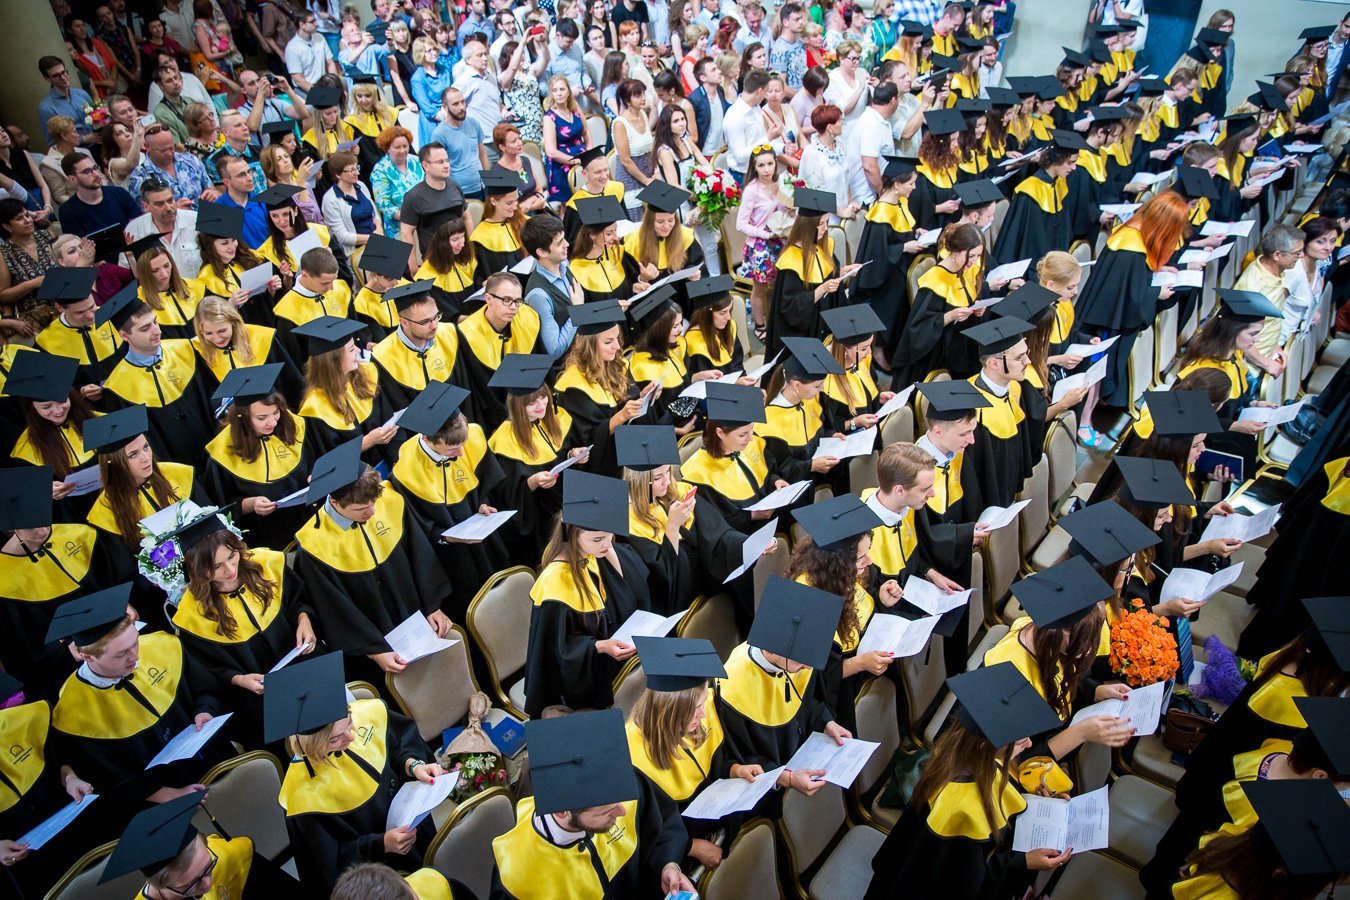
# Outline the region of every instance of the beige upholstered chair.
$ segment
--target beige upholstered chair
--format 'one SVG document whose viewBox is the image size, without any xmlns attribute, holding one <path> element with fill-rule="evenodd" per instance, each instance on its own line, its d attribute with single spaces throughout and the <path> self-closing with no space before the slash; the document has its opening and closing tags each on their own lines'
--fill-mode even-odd
<svg viewBox="0 0 1350 900">
<path fill-rule="evenodd" d="M 276 799 L 280 793 L 284 771 L 282 763 L 271 754 L 263 751 L 252 751 L 221 763 L 214 767 L 202 778 L 202 783 L 210 790 L 204 811 L 199 809 L 194 818 L 194 824 L 202 834 L 218 831 L 211 818 L 230 836 L 246 835 L 253 840 L 255 852 L 273 861 L 280 860 L 291 846 L 284 813 Z"/>
<path fill-rule="evenodd" d="M 467 620 L 468 631 L 488 664 L 495 701 L 518 718 L 524 718 L 524 674 L 527 652 L 527 639 L 533 602 L 529 595 L 535 579 L 535 573 L 527 567 L 514 567 L 494 574 L 484 585 L 469 606 Z"/>
<path fill-rule="evenodd" d="M 144 875 L 137 870 L 103 884 L 99 884 L 107 860 L 117 843 L 113 841 L 92 849 L 74 863 L 68 871 L 47 894 L 47 900 L 124 900 L 135 895 L 145 882 Z"/>
<path fill-rule="evenodd" d="M 441 732 L 465 719 L 468 713 L 469 700 L 479 689 L 471 668 L 468 652 L 468 638 L 458 626 L 452 626 L 447 638 L 458 643 L 413 662 L 402 672 L 386 673 L 386 686 L 401 710 L 414 720 L 423 739 L 439 743 Z"/>
<path fill-rule="evenodd" d="M 783 894 L 778 882 L 776 853 L 773 824 L 768 819 L 756 818 L 745 824 L 718 868 L 705 875 L 698 884 L 698 892 L 702 900 L 782 900 Z"/>
<path fill-rule="evenodd" d="M 478 897 L 487 897 L 491 886 L 491 876 L 495 863 L 491 842 L 515 826 L 515 802 L 508 788 L 499 786 L 480 793 L 460 804 L 439 830 L 426 853 L 424 864 L 465 885 Z"/>
</svg>

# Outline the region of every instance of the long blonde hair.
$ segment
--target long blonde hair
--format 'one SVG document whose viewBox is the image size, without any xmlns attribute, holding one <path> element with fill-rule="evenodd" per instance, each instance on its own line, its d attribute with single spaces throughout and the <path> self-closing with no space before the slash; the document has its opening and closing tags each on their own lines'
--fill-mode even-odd
<svg viewBox="0 0 1350 900">
<path fill-rule="evenodd" d="M 370 95 L 374 100 L 373 111 L 379 122 L 386 127 L 397 123 L 397 115 L 384 101 L 379 89 L 375 85 L 367 84 L 356 84 L 352 87 L 350 100 L 351 110 L 351 115 L 358 115 L 363 113 L 357 103 L 358 97 Z"/>
<path fill-rule="evenodd" d="M 312 767 L 320 765 L 334 766 L 328 748 L 334 727 L 338 722 L 333 722 L 310 734 L 297 734 L 289 736 L 286 741 L 288 751 L 295 757 L 300 757 Z M 351 714 L 349 705 L 345 718 L 349 718 Z"/>
<path fill-rule="evenodd" d="M 643 745 L 649 757 L 659 770 L 671 769 L 679 758 L 679 751 L 684 744 L 695 750 L 707 740 L 708 730 L 702 723 L 694 733 L 687 732 L 687 725 L 694 717 L 698 708 L 705 700 L 705 692 L 709 689 L 706 683 L 679 691 L 661 692 L 645 689 L 631 712 L 631 720 L 641 734 Z"/>
<path fill-rule="evenodd" d="M 531 457 L 535 456 L 534 437 L 536 426 L 542 428 L 550 442 L 560 449 L 565 435 L 561 427 L 552 398 L 552 388 L 544 384 L 537 390 L 528 395 L 508 394 L 506 401 L 507 414 L 513 436 L 520 447 Z M 550 396 L 550 401 L 542 418 L 536 423 L 530 423 L 526 407 L 544 393 Z"/>
<path fill-rule="evenodd" d="M 684 268 L 686 257 L 686 246 L 683 240 L 684 228 L 677 214 L 674 227 L 666 239 L 662 239 L 656 233 L 654 219 L 660 211 L 648 205 L 638 228 L 638 240 L 639 262 L 655 265 L 659 264 L 661 243 L 665 242 L 667 266 L 671 271 L 678 271 Z"/>
<path fill-rule="evenodd" d="M 218 361 L 222 351 L 203 336 L 203 325 L 208 323 L 217 324 L 226 322 L 230 323 L 232 330 L 230 345 L 233 355 L 247 366 L 254 362 L 252 350 L 248 337 L 246 324 L 237 309 L 227 300 L 213 296 L 206 296 L 198 304 L 193 319 L 193 324 L 199 350 L 208 367 L 213 367 Z"/>
<path fill-rule="evenodd" d="M 359 366 L 351 372 L 343 371 L 343 357 L 347 349 L 342 348 L 312 355 L 306 362 L 305 369 L 307 391 L 314 391 L 323 395 L 344 420 L 355 425 L 359 420 L 352 396 L 362 400 L 374 398 L 378 386 L 364 368 Z"/>
<path fill-rule="evenodd" d="M 564 368 L 575 366 L 585 379 L 607 391 L 621 405 L 627 401 L 628 391 L 632 383 L 628 368 L 621 354 L 617 354 L 613 360 L 605 362 L 600 355 L 599 344 L 602 335 L 578 334 L 565 360 Z"/>
<path fill-rule="evenodd" d="M 657 498 L 653 496 L 654 470 L 641 471 L 625 467 L 623 471 L 623 479 L 628 485 L 630 504 L 630 514 L 647 527 L 660 533 L 662 527 L 654 509 L 668 510 L 671 500 L 672 489 L 668 489 L 665 497 Z M 672 485 L 676 474 L 671 466 Z"/>
<path fill-rule="evenodd" d="M 552 98 L 552 89 L 555 84 L 560 82 L 568 85 L 568 99 L 565 110 L 574 117 L 580 115 L 582 111 L 571 87 L 571 83 L 565 75 L 555 75 L 549 81 L 547 98 L 544 103 L 544 110 L 550 110 L 558 108 Z"/>
</svg>

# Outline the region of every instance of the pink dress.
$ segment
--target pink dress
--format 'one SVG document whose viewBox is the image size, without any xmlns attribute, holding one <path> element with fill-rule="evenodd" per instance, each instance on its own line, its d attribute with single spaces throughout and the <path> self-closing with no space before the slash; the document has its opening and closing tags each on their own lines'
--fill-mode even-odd
<svg viewBox="0 0 1350 900">
<path fill-rule="evenodd" d="M 758 284 L 770 284 L 775 281 L 777 274 L 775 263 L 785 245 L 785 238 L 774 234 L 767 226 L 769 218 L 777 211 L 786 211 L 786 207 L 780 202 L 776 183 L 766 190 L 759 181 L 755 180 L 747 183 L 743 191 L 736 222 L 737 230 L 746 236 L 744 247 L 741 275 Z"/>
</svg>

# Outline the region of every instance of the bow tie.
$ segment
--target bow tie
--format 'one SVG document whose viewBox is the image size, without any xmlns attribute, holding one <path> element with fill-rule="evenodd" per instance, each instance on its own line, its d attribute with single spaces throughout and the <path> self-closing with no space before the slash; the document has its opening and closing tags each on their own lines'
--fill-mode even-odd
<svg viewBox="0 0 1350 900">
<path fill-rule="evenodd" d="M 118 680 L 113 686 L 114 689 L 119 690 L 123 690 L 128 684 L 134 680 L 135 673 L 133 672 Z"/>
<path fill-rule="evenodd" d="M 734 460 L 739 460 L 741 456 L 740 450 L 735 452 L 731 452 L 727 454 L 728 458 Z"/>
</svg>

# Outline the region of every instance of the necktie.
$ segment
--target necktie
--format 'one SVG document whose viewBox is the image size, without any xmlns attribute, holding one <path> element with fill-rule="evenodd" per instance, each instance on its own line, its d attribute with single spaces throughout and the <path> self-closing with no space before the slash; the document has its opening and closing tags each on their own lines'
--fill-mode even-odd
<svg viewBox="0 0 1350 900">
<path fill-rule="evenodd" d="M 1189 681 L 1194 666 L 1193 643 L 1189 618 L 1185 616 L 1175 616 L 1178 651 L 1178 657 L 1180 662 L 1179 671 L 1179 680 L 1184 684 Z"/>
<path fill-rule="evenodd" d="M 91 334 L 92 329 L 87 326 L 77 328 L 82 340 L 87 358 L 87 362 L 91 364 L 97 362 L 98 358 Z"/>
</svg>

